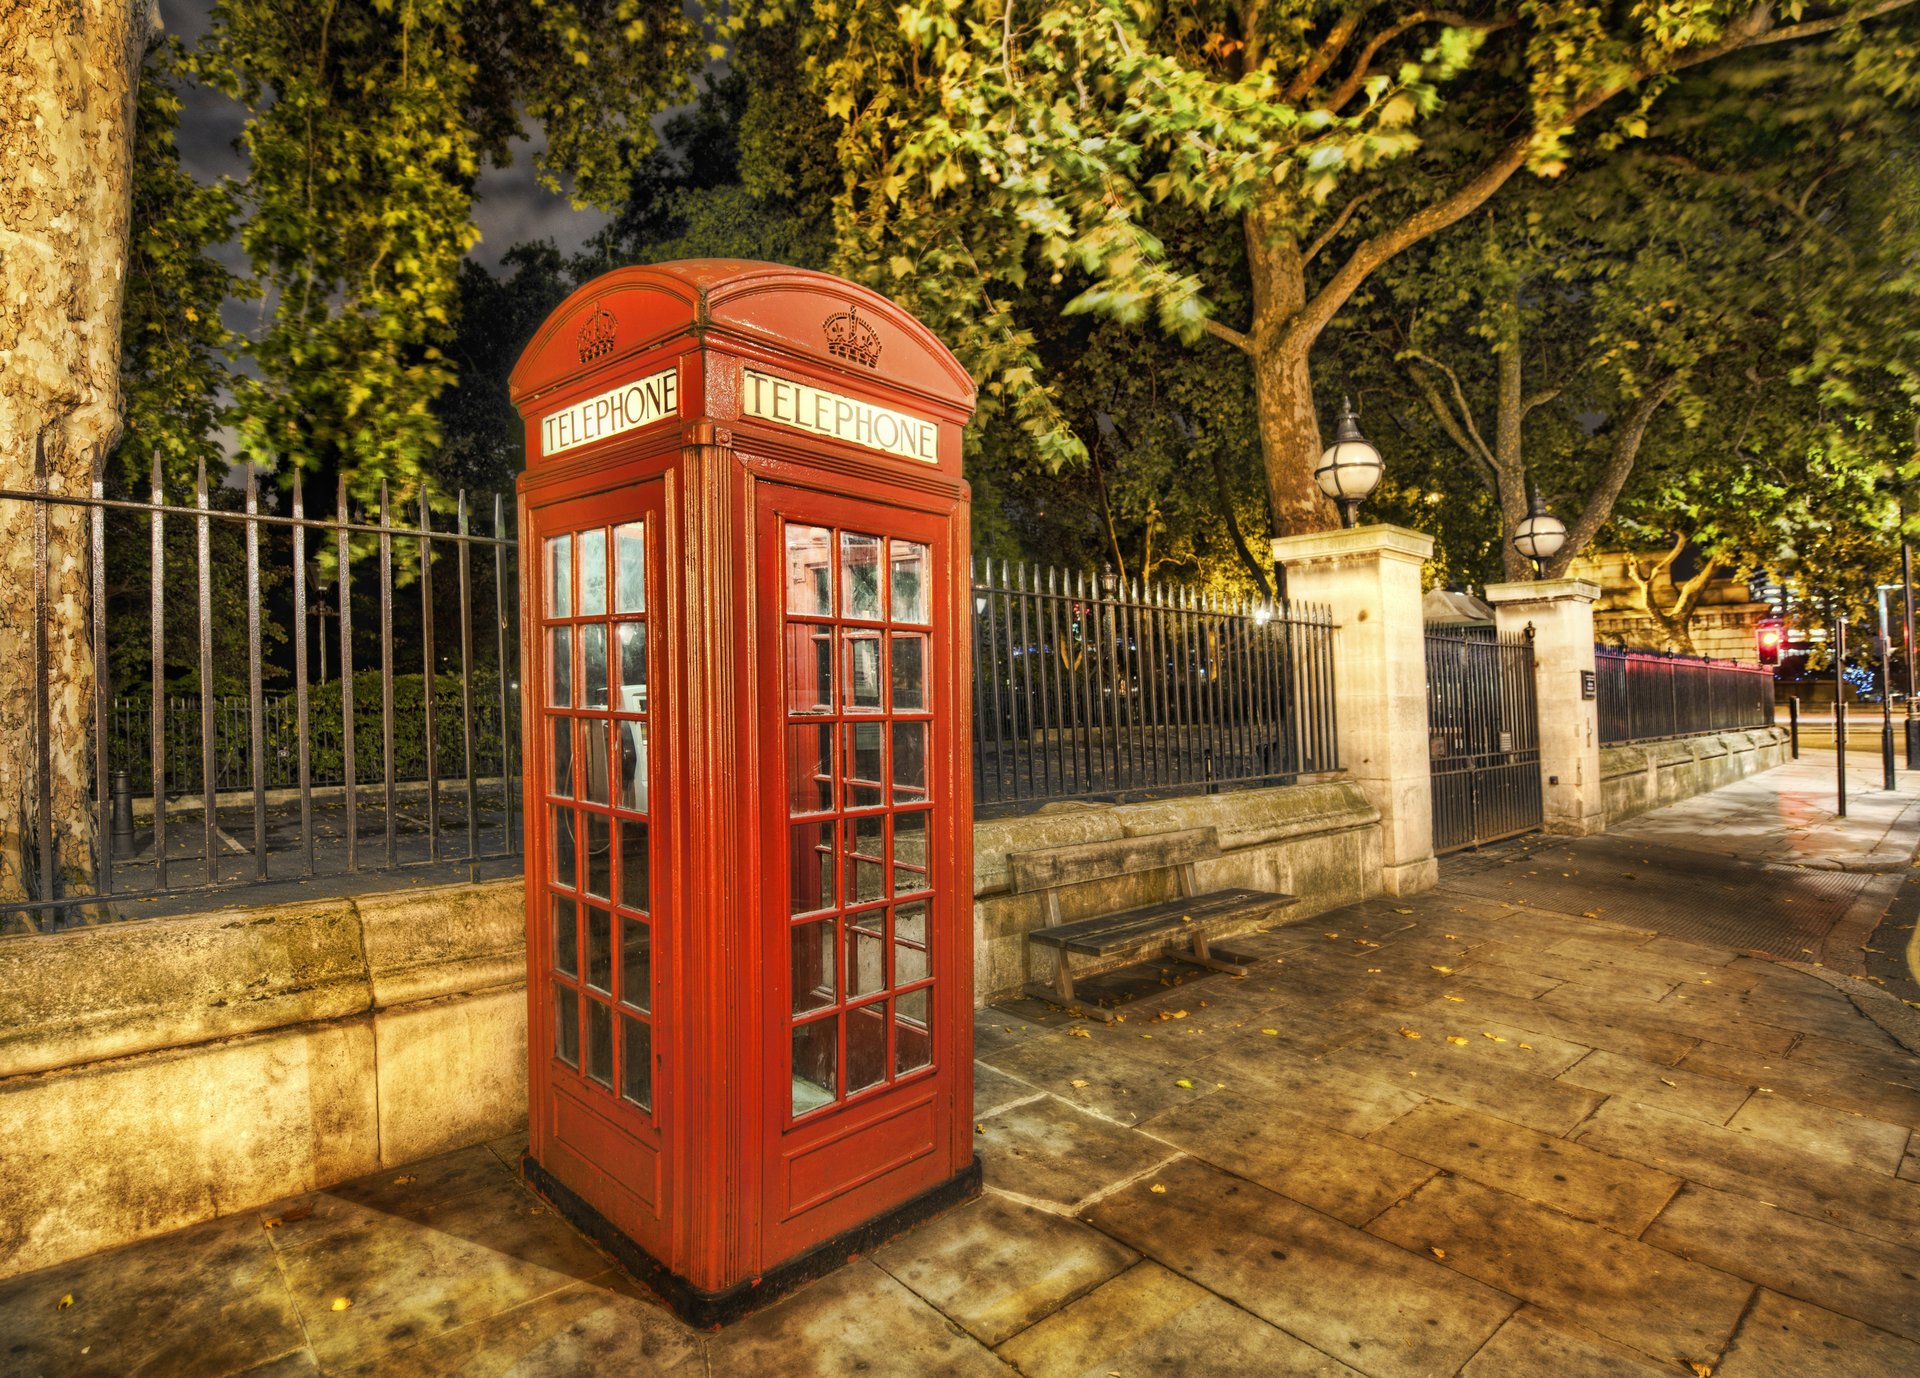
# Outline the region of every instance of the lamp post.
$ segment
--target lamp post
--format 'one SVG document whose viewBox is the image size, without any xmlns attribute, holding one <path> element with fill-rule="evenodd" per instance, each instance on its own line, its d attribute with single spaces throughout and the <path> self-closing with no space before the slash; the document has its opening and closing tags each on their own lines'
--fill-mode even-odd
<svg viewBox="0 0 1920 1378">
<path fill-rule="evenodd" d="M 1313 475 L 1322 492 L 1339 506 L 1343 528 L 1353 528 L 1358 506 L 1375 490 L 1383 471 L 1383 461 L 1378 451 L 1362 436 L 1351 401 L 1343 396 L 1343 413 L 1336 427 L 1334 442 L 1324 452 Z"/>
<path fill-rule="evenodd" d="M 1515 549 L 1534 564 L 1536 578 L 1541 577 L 1546 563 L 1558 555 L 1566 541 L 1567 531 L 1562 521 L 1548 512 L 1536 487 L 1529 484 L 1529 513 L 1518 525 L 1512 538 Z"/>
</svg>

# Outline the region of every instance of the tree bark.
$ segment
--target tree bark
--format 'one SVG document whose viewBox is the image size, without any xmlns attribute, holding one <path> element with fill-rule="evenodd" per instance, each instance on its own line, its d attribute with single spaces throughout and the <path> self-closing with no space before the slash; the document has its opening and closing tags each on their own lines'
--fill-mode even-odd
<svg viewBox="0 0 1920 1378">
<path fill-rule="evenodd" d="M 1251 209 L 1243 221 L 1253 301 L 1253 320 L 1244 345 L 1253 363 L 1256 409 L 1273 533 L 1279 537 L 1324 530 L 1336 525 L 1335 510 L 1312 477 L 1323 448 L 1309 364 L 1311 348 L 1319 333 L 1294 330 L 1307 301 L 1306 259 L 1293 235 L 1278 226 L 1270 204 Z"/>
<path fill-rule="evenodd" d="M 158 22 L 153 0 L 53 0 L 0 10 L 0 334 L 0 487 L 30 491 L 41 465 L 51 495 L 86 495 L 120 432 L 120 328 L 129 232 L 133 125 L 141 59 Z M 34 504 L 0 500 L 0 901 L 93 893 L 95 868 L 90 729 L 95 682 L 90 630 L 88 523 L 84 509 L 57 506 L 48 511 L 44 606 L 45 662 L 39 662 L 35 620 L 36 550 Z M 45 875 L 38 860 L 42 745 L 48 760 L 54 875 Z M 43 684 L 50 714 L 46 742 L 40 740 L 38 702 Z"/>
</svg>

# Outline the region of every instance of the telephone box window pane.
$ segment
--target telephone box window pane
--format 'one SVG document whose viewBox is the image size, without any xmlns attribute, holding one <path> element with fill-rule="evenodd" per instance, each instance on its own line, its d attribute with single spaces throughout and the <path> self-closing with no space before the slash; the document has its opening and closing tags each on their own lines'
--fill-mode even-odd
<svg viewBox="0 0 1920 1378">
<path fill-rule="evenodd" d="M 844 531 L 841 535 L 842 589 L 842 617 L 856 619 L 879 620 L 883 616 L 880 562 L 882 541 L 880 537 Z"/>
<path fill-rule="evenodd" d="M 551 902 L 554 949 L 554 964 L 557 971 L 568 976 L 578 976 L 578 934 L 575 902 L 570 898 L 553 894 Z"/>
<path fill-rule="evenodd" d="M 884 759 L 884 728 L 879 722 L 849 725 L 846 731 L 847 753 L 847 807 L 853 809 L 878 807 L 883 803 Z"/>
<path fill-rule="evenodd" d="M 562 798 L 570 798 L 573 794 L 573 756 L 572 719 L 557 716 L 551 720 L 552 735 L 551 770 L 551 793 Z"/>
<path fill-rule="evenodd" d="M 928 575 L 930 568 L 929 551 L 927 545 L 897 540 L 891 542 L 892 622 L 919 625 L 929 625 Z"/>
<path fill-rule="evenodd" d="M 569 889 L 577 887 L 574 813 L 571 809 L 555 808 L 552 812 L 552 857 L 553 879 Z"/>
<path fill-rule="evenodd" d="M 788 711 L 795 715 L 830 713 L 833 707 L 833 630 L 828 626 L 806 623 L 790 623 L 787 628 L 787 682 Z"/>
<path fill-rule="evenodd" d="M 556 619 L 571 616 L 572 561 L 571 556 L 571 536 L 563 535 L 547 539 L 547 615 Z"/>
<path fill-rule="evenodd" d="M 612 920 L 608 911 L 594 906 L 586 906 L 587 961 L 587 983 L 595 989 L 610 994 L 612 990 Z"/>
<path fill-rule="evenodd" d="M 612 1012 L 608 1006 L 590 998 L 586 1000 L 587 1016 L 587 1057 L 586 1074 L 593 1080 L 611 1090 L 613 1084 L 612 1027 Z"/>
<path fill-rule="evenodd" d="M 549 660 L 549 706 L 560 707 L 571 706 L 572 690 L 571 627 L 552 627 Z"/>
<path fill-rule="evenodd" d="M 606 533 L 603 528 L 580 533 L 580 616 L 600 616 L 606 613 Z"/>
<path fill-rule="evenodd" d="M 796 925 L 790 930 L 792 990 L 792 1012 L 799 1015 L 827 1008 L 835 1003 L 837 988 L 834 954 L 834 921 L 825 921 Z"/>
<path fill-rule="evenodd" d="M 847 1041 L 846 1087 L 849 1095 L 880 1083 L 886 1079 L 887 1041 L 887 1003 L 883 1001 L 846 1012 Z"/>
<path fill-rule="evenodd" d="M 846 930 L 846 965 L 848 996 L 854 998 L 878 993 L 886 988 L 884 942 L 881 935 L 850 927 Z M 883 921 L 884 911 L 876 910 L 859 917 L 878 923 Z"/>
<path fill-rule="evenodd" d="M 647 710 L 647 667 L 646 663 L 647 627 L 643 622 L 618 623 L 619 665 L 620 669 L 618 711 L 639 713 Z"/>
<path fill-rule="evenodd" d="M 829 812 L 833 809 L 832 749 L 833 731 L 831 724 L 806 724 L 788 728 L 789 809 L 795 815 Z"/>
<path fill-rule="evenodd" d="M 929 890 L 927 874 L 928 860 L 928 827 L 929 815 L 925 812 L 896 813 L 893 820 L 893 882 L 895 895 Z"/>
<path fill-rule="evenodd" d="M 623 919 L 621 925 L 621 999 L 627 1004 L 644 1011 L 651 1011 L 651 937 L 649 924 L 631 919 Z"/>
<path fill-rule="evenodd" d="M 835 907 L 833 823 L 796 824 L 790 830 L 790 914 L 797 915 L 828 910 Z"/>
<path fill-rule="evenodd" d="M 894 964 L 893 985 L 898 986 L 926 979 L 930 973 L 927 945 L 928 904 L 922 901 L 898 906 L 894 912 Z"/>
<path fill-rule="evenodd" d="M 794 1027 L 792 1039 L 792 1110 L 796 1117 L 832 1103 L 837 1097 L 837 1017 L 829 1017 Z"/>
<path fill-rule="evenodd" d="M 612 898 L 611 872 L 612 868 L 610 820 L 602 814 L 590 813 L 586 815 L 586 893 L 606 899 Z"/>
<path fill-rule="evenodd" d="M 895 1074 L 900 1075 L 929 1066 L 932 1060 L 929 1015 L 930 1001 L 928 989 L 922 988 L 897 997 L 895 1001 Z"/>
<path fill-rule="evenodd" d="M 884 898 L 883 860 L 885 853 L 885 816 L 877 816 L 848 820 L 843 823 L 845 848 L 848 855 L 848 883 L 849 903 L 860 903 Z"/>
<path fill-rule="evenodd" d="M 608 704 L 607 630 L 605 624 L 587 624 L 580 628 L 582 659 L 581 706 L 589 708 L 605 708 Z"/>
<path fill-rule="evenodd" d="M 891 724 L 893 754 L 892 759 L 893 799 L 895 804 L 925 803 L 927 799 L 927 759 L 929 724 L 918 721 L 896 721 Z"/>
<path fill-rule="evenodd" d="M 639 820 L 623 819 L 617 822 L 620 844 L 620 902 L 627 909 L 646 913 L 650 908 L 650 872 L 649 823 Z"/>
<path fill-rule="evenodd" d="M 652 1111 L 651 1084 L 651 1033 L 649 1024 L 631 1018 L 622 1018 L 622 1059 L 621 1096 L 647 1110 Z"/>
<path fill-rule="evenodd" d="M 556 982 L 553 987 L 553 998 L 555 1014 L 555 1055 L 566 1065 L 578 1069 L 580 1060 L 579 995 L 569 987 Z"/>
<path fill-rule="evenodd" d="M 632 522 L 615 527 L 615 611 L 619 613 L 644 612 L 645 605 L 644 523 Z"/>
<path fill-rule="evenodd" d="M 832 616 L 832 533 L 828 528 L 787 525 L 785 533 L 786 555 L 786 609 L 791 614 L 810 616 Z"/>
<path fill-rule="evenodd" d="M 583 737 L 582 758 L 579 764 L 581 789 L 580 796 L 586 802 L 603 805 L 608 802 L 609 723 L 604 719 L 588 719 L 583 722 Z"/>
<path fill-rule="evenodd" d="M 846 712 L 878 712 L 882 710 L 880 636 L 878 632 L 851 628 L 844 631 L 847 659 Z"/>
<path fill-rule="evenodd" d="M 927 707 L 925 680 L 927 636 L 919 633 L 894 633 L 891 638 L 892 657 L 891 668 L 891 706 L 894 711 L 924 711 Z"/>
<path fill-rule="evenodd" d="M 639 721 L 624 720 L 617 722 L 620 779 L 619 808 L 644 813 L 648 808 L 648 724 Z"/>
</svg>

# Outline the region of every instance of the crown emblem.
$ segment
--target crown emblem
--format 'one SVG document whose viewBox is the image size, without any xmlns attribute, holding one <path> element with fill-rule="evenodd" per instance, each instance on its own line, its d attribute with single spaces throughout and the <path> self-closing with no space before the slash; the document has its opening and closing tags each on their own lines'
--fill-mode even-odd
<svg viewBox="0 0 1920 1378">
<path fill-rule="evenodd" d="M 831 355 L 877 369 L 879 364 L 881 344 L 878 334 L 869 324 L 857 318 L 857 305 L 851 305 L 847 312 L 829 317 L 824 324 L 828 350 Z"/>
<path fill-rule="evenodd" d="M 583 364 L 592 362 L 612 352 L 615 344 L 615 317 L 603 309 L 598 309 L 584 320 L 577 335 L 578 356 Z"/>
</svg>

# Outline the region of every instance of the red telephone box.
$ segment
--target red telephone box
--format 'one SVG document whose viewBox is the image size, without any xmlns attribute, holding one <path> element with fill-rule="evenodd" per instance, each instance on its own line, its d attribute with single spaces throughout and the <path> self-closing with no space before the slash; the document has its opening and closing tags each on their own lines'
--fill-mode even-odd
<svg viewBox="0 0 1920 1378">
<path fill-rule="evenodd" d="M 927 329 L 876 293 L 827 275 L 746 261 L 706 260 L 613 271 L 573 293 L 542 326 L 514 369 L 510 392 L 526 423 L 528 466 L 520 484 L 529 979 L 530 1181 L 698 1324 L 722 1322 L 979 1188 L 971 1121 L 971 791 L 967 701 L 968 502 L 959 456 L 975 393 L 964 369 Z"/>
</svg>

